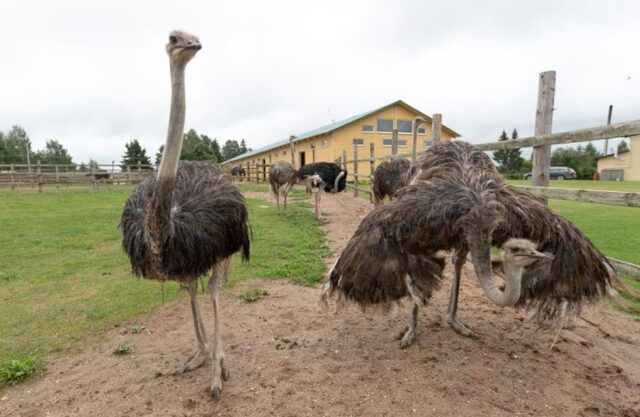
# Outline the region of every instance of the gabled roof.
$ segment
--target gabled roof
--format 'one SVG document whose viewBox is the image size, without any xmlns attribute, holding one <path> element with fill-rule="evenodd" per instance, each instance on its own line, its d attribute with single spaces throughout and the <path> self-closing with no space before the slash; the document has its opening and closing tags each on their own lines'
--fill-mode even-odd
<svg viewBox="0 0 640 417">
<path fill-rule="evenodd" d="M 595 158 L 595 160 L 597 160 L 610 157 L 614 157 L 621 154 L 626 153 L 630 151 L 630 149 L 626 149 L 628 150 L 618 152 L 616 153 L 599 156 L 600 157 Z"/>
<path fill-rule="evenodd" d="M 336 130 L 356 122 L 395 105 L 399 105 L 419 115 L 427 121 L 432 121 L 430 117 L 411 106 L 401 100 L 398 100 L 382 107 L 336 122 L 308 131 L 295 135 L 293 142 L 298 142 L 316 136 L 330 133 Z M 289 139 L 285 139 L 243 154 L 235 157 L 223 162 L 224 164 L 249 157 L 289 144 Z M 454 137 L 458 137 L 461 135 L 442 124 L 442 129 Z"/>
</svg>

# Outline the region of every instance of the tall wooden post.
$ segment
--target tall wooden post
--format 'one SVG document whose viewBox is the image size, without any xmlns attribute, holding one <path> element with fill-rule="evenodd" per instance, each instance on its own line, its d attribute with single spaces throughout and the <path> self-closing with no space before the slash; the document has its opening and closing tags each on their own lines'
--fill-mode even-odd
<svg viewBox="0 0 640 417">
<path fill-rule="evenodd" d="M 372 141 L 370 144 L 370 172 L 369 176 L 370 194 L 370 202 L 374 203 L 373 202 L 373 190 L 372 192 L 375 167 L 374 143 Z"/>
<path fill-rule="evenodd" d="M 92 183 L 94 193 L 95 192 L 97 191 L 96 177 L 93 163 L 90 163 L 90 176 Z"/>
<path fill-rule="evenodd" d="M 608 115 L 607 120 L 607 125 L 610 125 L 611 123 L 612 117 L 612 113 L 613 105 L 609 105 Z M 608 146 L 609 138 L 605 139 L 604 151 L 603 155 L 607 155 L 609 151 L 608 150 Z"/>
<path fill-rule="evenodd" d="M 354 187 L 355 185 L 354 193 L 354 197 L 358 197 L 359 193 L 358 182 L 359 184 L 358 169 L 358 145 L 354 143 L 354 150 L 353 154 L 354 158 L 353 162 L 354 166 L 353 172 L 354 176 Z"/>
<path fill-rule="evenodd" d="M 290 135 L 289 140 L 290 146 L 291 160 L 291 164 L 294 169 L 296 169 L 295 158 L 295 149 L 293 141 L 295 139 L 295 135 Z"/>
<path fill-rule="evenodd" d="M 412 128 L 413 133 L 412 154 L 412 161 L 411 159 L 412 164 L 415 164 L 417 160 L 417 146 L 418 126 L 426 121 L 422 118 L 420 117 L 416 117 L 413 119 Z"/>
<path fill-rule="evenodd" d="M 132 184 L 131 179 L 131 172 L 130 165 L 127 165 L 127 179 L 128 185 L 130 185 Z"/>
<path fill-rule="evenodd" d="M 55 166 L 55 176 L 56 182 L 58 185 L 59 181 L 59 168 L 57 164 Z"/>
<path fill-rule="evenodd" d="M 37 178 L 38 188 L 38 192 L 42 192 L 42 179 L 41 162 L 39 159 L 37 162 Z"/>
<path fill-rule="evenodd" d="M 347 154 L 346 150 L 343 150 L 342 155 L 342 163 L 343 169 L 347 170 Z"/>
<path fill-rule="evenodd" d="M 436 113 L 437 114 L 433 114 L 432 121 L 432 145 L 436 145 L 440 143 L 441 139 L 442 121 L 442 114 Z"/>
<path fill-rule="evenodd" d="M 556 79 L 556 75 L 555 71 L 546 71 L 539 74 L 539 87 L 536 114 L 535 127 L 535 136 L 552 133 L 552 125 Z M 532 185 L 549 187 L 549 171 L 551 155 L 551 145 L 534 146 L 533 153 Z"/>
<path fill-rule="evenodd" d="M 392 134 L 392 147 L 391 151 L 392 155 L 393 156 L 397 155 L 398 149 L 398 131 L 397 129 L 393 129 Z"/>
</svg>

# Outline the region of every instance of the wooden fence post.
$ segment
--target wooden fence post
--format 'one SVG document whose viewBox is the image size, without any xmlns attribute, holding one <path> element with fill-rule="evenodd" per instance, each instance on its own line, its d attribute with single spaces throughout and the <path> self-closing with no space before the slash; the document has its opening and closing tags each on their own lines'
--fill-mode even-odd
<svg viewBox="0 0 640 417">
<path fill-rule="evenodd" d="M 354 197 L 358 197 L 359 193 L 358 182 L 359 184 L 358 171 L 358 145 L 354 143 L 354 161 L 353 159 L 354 168 L 353 172 L 354 174 Z"/>
<path fill-rule="evenodd" d="M 392 156 L 393 156 L 397 155 L 398 151 L 398 131 L 397 129 L 393 129 L 392 134 L 392 145 L 391 150 Z"/>
<path fill-rule="evenodd" d="M 554 103 L 556 75 L 555 71 L 546 71 L 539 74 L 539 85 L 534 135 L 538 136 L 551 133 L 552 129 L 553 109 Z M 544 145 L 533 148 L 533 154 L 532 185 L 549 187 L 549 171 L 551 155 L 551 145 Z"/>
<path fill-rule="evenodd" d="M 57 164 L 55 166 L 55 180 L 58 187 L 59 187 L 59 168 Z"/>
<path fill-rule="evenodd" d="M 436 145 L 440 142 L 441 138 L 442 118 L 442 114 L 437 113 L 433 115 L 432 120 L 432 145 Z"/>
<path fill-rule="evenodd" d="M 39 159 L 37 162 L 37 178 L 38 188 L 38 192 L 42 192 L 42 179 L 41 162 Z"/>
<path fill-rule="evenodd" d="M 348 169 L 347 168 L 347 155 L 346 150 L 343 150 L 342 157 L 342 165 L 344 170 Z"/>
<path fill-rule="evenodd" d="M 131 174 L 130 165 L 127 165 L 127 179 L 128 185 L 130 185 L 132 184 L 131 179 Z"/>
<path fill-rule="evenodd" d="M 371 142 L 370 145 L 370 169 L 369 182 L 370 194 L 369 192 L 370 198 L 370 202 L 374 203 L 373 202 L 373 185 L 375 166 L 375 161 L 374 146 L 375 146 L 373 142 Z"/>
<path fill-rule="evenodd" d="M 94 167 L 94 165 L 90 163 L 90 178 L 92 182 L 92 187 L 94 192 L 98 191 L 97 190 L 96 177 Z"/>
<path fill-rule="evenodd" d="M 417 146 L 418 126 L 426 121 L 422 118 L 420 117 L 416 117 L 413 119 L 412 128 L 413 133 L 412 154 L 412 161 L 411 159 L 412 164 L 415 164 L 417 160 Z"/>
<path fill-rule="evenodd" d="M 11 189 L 14 190 L 16 185 L 15 182 L 15 175 L 13 163 L 10 167 L 11 177 Z"/>
</svg>

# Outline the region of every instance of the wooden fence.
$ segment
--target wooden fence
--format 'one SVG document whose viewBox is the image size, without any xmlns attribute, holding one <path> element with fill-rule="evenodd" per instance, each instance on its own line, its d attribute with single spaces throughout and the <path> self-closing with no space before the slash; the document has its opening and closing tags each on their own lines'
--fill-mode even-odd
<svg viewBox="0 0 640 417">
<path fill-rule="evenodd" d="M 56 186 L 91 185 L 95 192 L 101 184 L 124 184 L 129 185 L 138 183 L 154 172 L 154 166 L 144 165 L 138 165 L 122 167 L 114 164 L 102 164 L 84 167 L 80 167 L 76 165 L 50 165 L 42 164 L 38 161 L 35 165 L 18 164 L 0 165 L 0 186 L 15 188 L 27 186 L 33 188 L 37 187 L 40 192 L 44 186 Z"/>
</svg>

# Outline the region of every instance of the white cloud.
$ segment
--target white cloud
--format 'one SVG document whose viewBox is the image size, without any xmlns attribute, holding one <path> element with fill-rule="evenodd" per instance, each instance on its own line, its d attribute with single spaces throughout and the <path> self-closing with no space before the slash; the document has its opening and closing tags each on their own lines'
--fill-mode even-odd
<svg viewBox="0 0 640 417">
<path fill-rule="evenodd" d="M 169 72 L 163 44 L 170 29 L 181 28 L 199 36 L 205 46 L 189 67 L 187 77 L 187 126 L 220 140 L 245 138 L 253 148 L 401 99 L 428 113 L 442 112 L 446 124 L 476 143 L 497 137 L 502 129 L 517 128 L 522 135 L 532 134 L 538 73 L 550 69 L 558 70 L 554 131 L 604 124 L 609 103 L 614 105 L 614 121 L 636 119 L 640 101 L 640 58 L 635 51 L 640 29 L 635 21 L 640 9 L 636 2 L 572 1 L 507 2 L 352 1 L 295 2 L 128 1 L 114 0 L 107 2 L 9 0 L 0 6 L 3 23 L 0 28 L 3 57 L 0 67 L 0 130 L 7 131 L 14 123 L 25 127 L 37 149 L 52 137 L 63 143 L 78 162 L 93 158 L 106 163 L 120 159 L 126 141 L 137 137 L 152 156 L 164 140 L 169 106 Z"/>
</svg>

